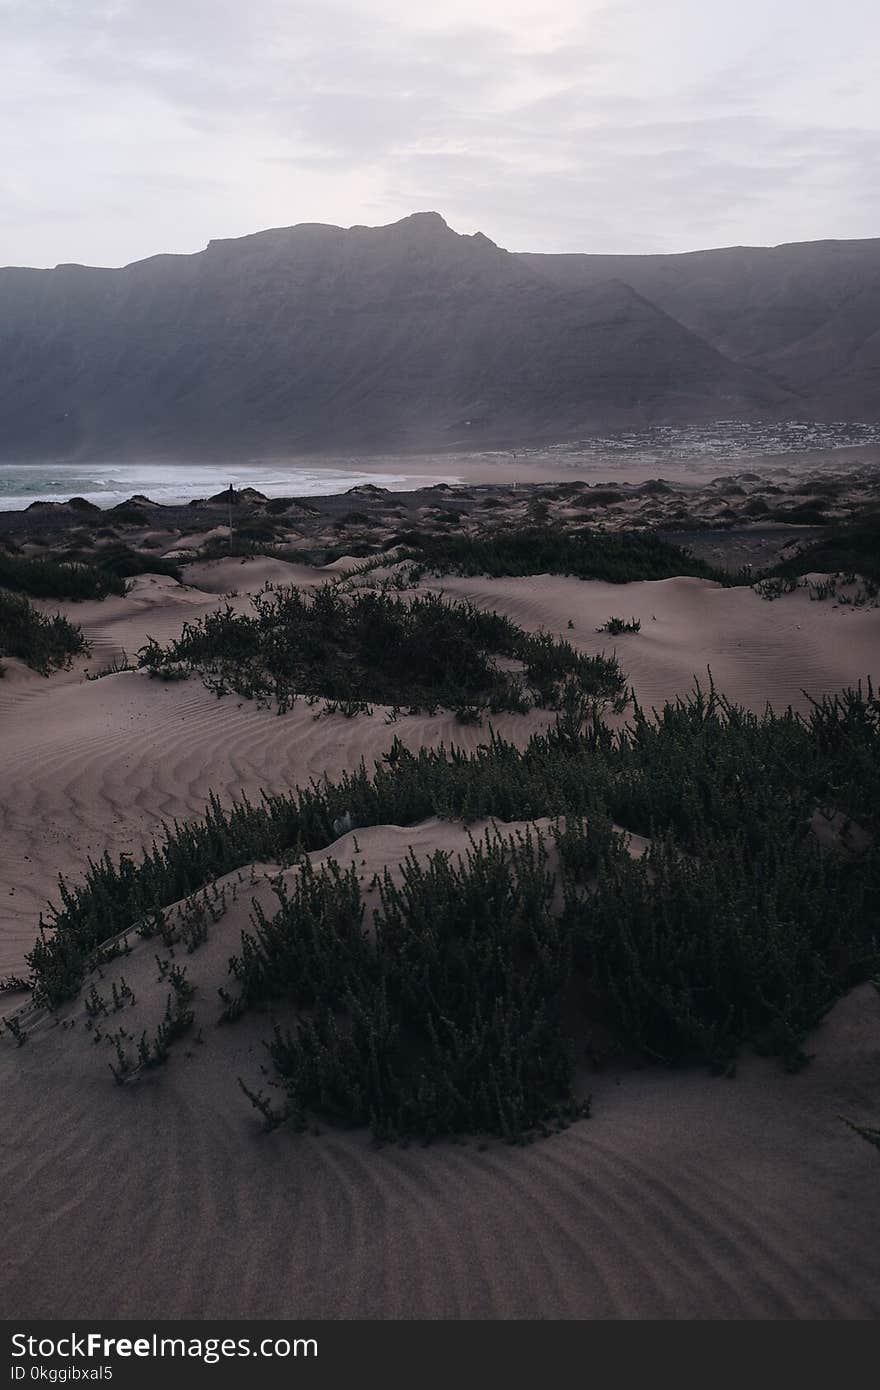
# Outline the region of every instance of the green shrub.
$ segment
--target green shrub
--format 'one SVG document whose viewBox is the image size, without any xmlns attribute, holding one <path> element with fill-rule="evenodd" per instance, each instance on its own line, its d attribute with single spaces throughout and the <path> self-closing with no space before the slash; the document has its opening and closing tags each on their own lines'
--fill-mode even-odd
<svg viewBox="0 0 880 1390">
<path fill-rule="evenodd" d="M 485 535 L 424 536 L 400 538 L 411 547 L 408 555 L 432 572 L 496 577 L 552 573 L 616 583 L 690 575 L 730 583 L 730 577 L 677 546 L 647 532 L 605 532 L 582 528 L 568 532 L 558 527 L 526 526 L 497 529 Z"/>
<path fill-rule="evenodd" d="M 271 542 L 275 540 L 280 524 L 283 533 L 284 529 L 283 525 L 267 517 L 248 517 L 234 524 L 233 533 L 236 538 L 257 542 Z"/>
<path fill-rule="evenodd" d="M 123 594 L 126 589 L 123 581 L 104 569 L 94 564 L 65 562 L 43 557 L 27 558 L 0 553 L 0 587 L 33 597 L 78 600 L 102 598 L 109 593 Z"/>
<path fill-rule="evenodd" d="M 369 774 L 364 765 L 335 782 L 223 810 L 213 797 L 204 820 L 169 827 L 138 864 L 129 856 L 90 862 L 79 886 L 60 882 L 60 896 L 28 958 L 36 1001 L 54 1007 L 77 992 L 89 966 L 109 940 L 235 869 L 255 861 L 290 863 L 335 841 L 340 822 L 356 828 L 380 824 L 412 825 L 432 816 L 513 820 L 566 816 L 569 825 L 559 844 L 566 905 L 555 929 L 565 931 L 594 1010 L 626 1046 L 637 1046 L 669 1060 L 694 1057 L 726 1067 L 743 1041 L 781 1053 L 794 1066 L 806 1030 L 841 992 L 877 970 L 880 890 L 880 703 L 870 685 L 816 702 L 806 719 L 790 711 L 755 715 L 729 703 L 710 687 L 648 716 L 637 706 L 630 726 L 612 733 L 601 721 L 596 704 L 569 686 L 554 727 L 520 750 L 494 736 L 472 754 L 440 748 L 410 752 L 397 740 Z M 856 822 L 867 833 L 868 847 L 862 853 L 822 848 L 810 833 L 811 818 L 821 809 Z M 282 919 L 271 972 L 238 979 L 248 1003 L 287 986 L 280 962 L 306 946 L 287 942 Z M 650 837 L 655 846 L 644 865 L 631 865 L 610 825 Z M 351 926 L 360 908 L 343 880 L 336 906 Z"/>
<path fill-rule="evenodd" d="M 181 581 L 181 568 L 176 562 L 153 555 L 144 555 L 124 545 L 105 547 L 93 557 L 93 563 L 107 576 L 111 577 L 117 584 L 127 578 L 146 573 L 163 575 Z M 124 584 L 122 589 L 114 588 L 112 592 L 124 592 Z"/>
<path fill-rule="evenodd" d="M 637 634 L 640 630 L 640 620 L 634 619 L 627 621 L 615 616 L 610 618 L 601 626 L 597 630 L 597 632 L 606 632 L 612 635 L 619 635 L 625 633 L 630 633 Z"/>
<path fill-rule="evenodd" d="M 68 666 L 74 657 L 85 652 L 87 645 L 80 628 L 59 615 L 47 617 L 40 613 L 23 597 L 0 590 L 0 656 L 19 658 L 41 674 L 48 675 L 52 670 Z"/>
<path fill-rule="evenodd" d="M 767 577 L 792 578 L 811 572 L 851 572 L 876 583 L 880 583 L 880 517 L 862 519 L 851 526 L 836 528 L 820 540 L 803 548 L 795 555 L 768 569 L 765 573 Z"/>
<path fill-rule="evenodd" d="M 69 558 L 63 561 L 47 558 L 26 558 L 0 553 L 0 587 L 27 594 L 31 597 L 66 599 L 71 600 L 101 599 L 110 594 L 123 595 L 126 591 L 126 579 L 144 573 L 163 574 L 180 581 L 181 571 L 177 564 L 154 555 L 144 555 L 123 544 L 108 546 L 95 552 L 85 553 L 74 550 Z"/>
<path fill-rule="evenodd" d="M 150 518 L 146 511 L 136 505 L 124 504 L 120 504 L 110 509 L 114 525 L 144 527 L 150 525 Z"/>
<path fill-rule="evenodd" d="M 424 865 L 409 857 L 399 885 L 385 872 L 372 936 L 366 935 L 356 874 L 331 866 L 316 873 L 305 867 L 272 921 L 257 912 L 256 933 L 243 937 L 243 955 L 231 963 L 242 987 L 242 1007 L 283 996 L 309 1012 L 293 1029 L 276 1029 L 269 1051 L 287 1090 L 289 1116 L 302 1127 L 313 1113 L 346 1124 L 369 1124 L 379 1139 L 484 1131 L 511 1139 L 583 1113 L 573 1094 L 571 1049 L 560 1022 L 562 998 L 571 965 L 569 947 L 548 908 L 553 886 L 543 843 L 528 835 L 514 844 L 489 835 L 457 865 L 438 852 Z"/>
<path fill-rule="evenodd" d="M 530 703 L 553 704 L 562 679 L 574 675 L 586 691 L 617 694 L 623 681 L 613 659 L 582 656 L 569 644 L 543 634 L 529 635 L 505 618 L 464 603 L 446 603 L 434 593 L 407 599 L 363 589 L 345 595 L 338 585 L 326 584 L 310 591 L 293 588 L 268 588 L 253 600 L 254 614 L 235 613 L 229 605 L 185 626 L 181 637 L 164 649 L 153 641 L 139 653 L 139 663 L 153 674 L 182 669 L 197 670 L 219 695 L 229 690 L 288 709 L 299 695 L 333 700 L 403 704 L 415 709 L 456 708 L 473 704 L 493 711 L 525 709 Z M 497 667 L 498 657 L 521 661 L 522 676 Z"/>
</svg>

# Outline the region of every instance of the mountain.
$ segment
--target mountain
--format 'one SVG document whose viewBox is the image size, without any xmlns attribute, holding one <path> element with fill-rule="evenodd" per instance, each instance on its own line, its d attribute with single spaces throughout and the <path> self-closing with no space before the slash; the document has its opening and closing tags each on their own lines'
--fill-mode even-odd
<svg viewBox="0 0 880 1390">
<path fill-rule="evenodd" d="M 617 276 L 724 354 L 764 374 L 798 397 L 803 418 L 880 420 L 880 238 L 781 245 L 773 248 L 733 248 L 672 255 L 615 256 L 607 255 L 523 255 L 519 258 L 547 281 L 573 293 Z"/>
<path fill-rule="evenodd" d="M 115 270 L 62 264 L 53 270 L 0 269 L 0 459 L 209 458 L 313 450 L 461 447 L 566 437 L 617 427 L 730 419 L 880 417 L 875 385 L 880 357 L 880 242 L 820 243 L 788 247 L 701 252 L 688 256 L 557 256 L 508 253 L 481 234 L 459 236 L 437 213 L 419 213 L 384 228 L 301 225 L 210 243 L 200 254 L 158 256 Z"/>
</svg>

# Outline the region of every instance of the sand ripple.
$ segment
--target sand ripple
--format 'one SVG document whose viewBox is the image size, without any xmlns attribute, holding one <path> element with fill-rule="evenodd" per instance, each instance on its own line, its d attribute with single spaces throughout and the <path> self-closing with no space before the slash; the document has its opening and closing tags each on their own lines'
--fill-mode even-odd
<svg viewBox="0 0 880 1390">
<path fill-rule="evenodd" d="M 362 1134 L 259 1135 L 232 1081 L 236 1069 L 256 1060 L 258 1031 L 210 1042 L 203 1055 L 173 1058 L 161 1079 L 121 1090 L 104 1078 L 97 1062 L 85 1072 L 60 1028 L 19 1052 L 1 1052 L 7 1110 L 21 1118 L 0 1144 L 5 1254 L 0 1284 L 4 1316 L 587 1318 L 874 1318 L 880 1311 L 876 1153 L 839 1123 L 830 1062 L 864 1087 L 880 1038 L 880 1011 L 869 989 L 855 992 L 833 1015 L 812 1070 L 790 1078 L 768 1064 L 751 1062 L 734 1084 L 688 1073 L 594 1078 L 594 1118 L 528 1149 L 442 1145 L 374 1150 Z"/>
</svg>

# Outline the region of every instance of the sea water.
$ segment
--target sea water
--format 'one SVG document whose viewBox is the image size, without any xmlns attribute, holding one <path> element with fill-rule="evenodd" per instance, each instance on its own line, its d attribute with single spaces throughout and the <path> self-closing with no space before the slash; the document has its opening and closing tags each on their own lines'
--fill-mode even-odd
<svg viewBox="0 0 880 1390">
<path fill-rule="evenodd" d="M 451 452 L 419 457 L 415 477 L 406 467 L 416 457 L 392 456 L 372 460 L 368 472 L 355 459 L 283 465 L 254 462 L 214 464 L 156 463 L 128 464 L 82 464 L 0 463 L 0 510 L 18 510 L 35 500 L 58 501 L 77 495 L 106 508 L 140 493 L 159 503 L 186 502 L 197 497 L 207 497 L 229 487 L 253 487 L 268 496 L 302 496 L 340 493 L 365 482 L 395 491 L 458 481 L 457 464 L 485 463 L 488 477 L 511 461 L 546 463 L 588 474 L 594 470 L 648 466 L 660 472 L 665 464 L 698 466 L 709 461 L 753 459 L 781 454 L 880 445 L 880 424 L 838 422 L 834 423 L 797 422 L 751 423 L 723 420 L 700 426 L 656 426 L 600 435 L 563 443 L 496 450 Z"/>
<path fill-rule="evenodd" d="M 20 510 L 33 501 L 62 501 L 76 495 L 103 507 L 110 507 L 138 493 L 162 504 L 187 502 L 197 497 L 208 497 L 228 487 L 253 487 L 268 496 L 304 496 L 344 492 L 355 486 L 367 483 L 391 489 L 407 484 L 404 474 L 364 472 L 355 467 L 292 466 L 283 467 L 255 464 L 80 464 L 0 463 L 0 510 Z"/>
</svg>

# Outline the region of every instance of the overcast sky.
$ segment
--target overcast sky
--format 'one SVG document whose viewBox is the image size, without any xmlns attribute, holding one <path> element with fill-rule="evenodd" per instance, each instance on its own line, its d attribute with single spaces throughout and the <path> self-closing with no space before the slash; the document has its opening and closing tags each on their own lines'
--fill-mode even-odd
<svg viewBox="0 0 880 1390">
<path fill-rule="evenodd" d="M 52 265 L 63 260 L 116 266 L 160 251 L 199 251 L 208 240 L 302 221 L 382 224 L 417 210 L 437 209 L 460 232 L 480 230 L 509 249 L 642 252 L 880 234 L 879 6 L 875 0 L 443 0 L 24 0 L 0 0 L 0 264 Z"/>
</svg>

